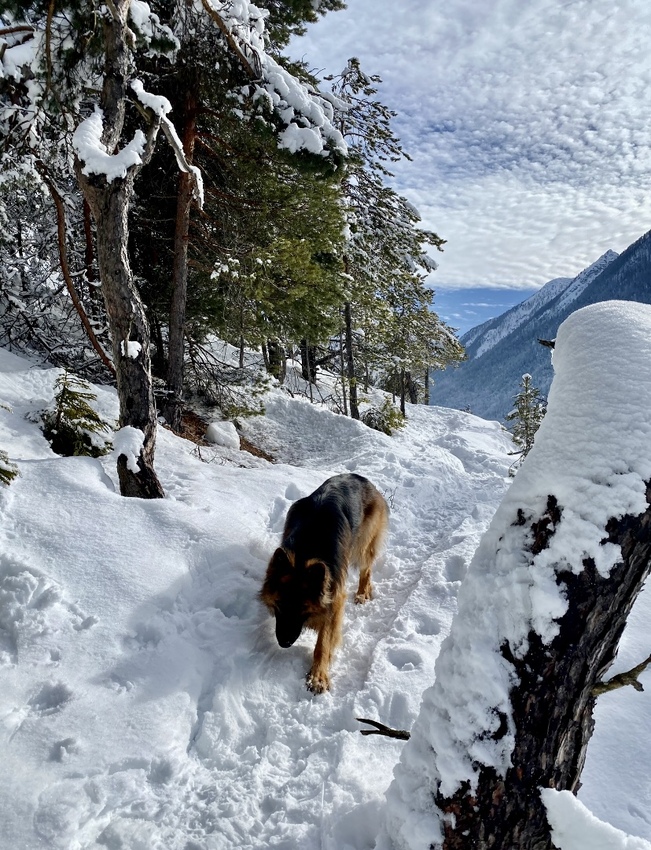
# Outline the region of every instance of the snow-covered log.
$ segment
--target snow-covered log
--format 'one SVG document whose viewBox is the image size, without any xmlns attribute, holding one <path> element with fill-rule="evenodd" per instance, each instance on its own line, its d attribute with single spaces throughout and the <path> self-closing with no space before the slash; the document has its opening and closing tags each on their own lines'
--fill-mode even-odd
<svg viewBox="0 0 651 850">
<path fill-rule="evenodd" d="M 577 791 L 593 724 L 594 692 L 614 658 L 630 610 L 649 572 L 651 549 L 651 306 L 613 301 L 592 305 L 571 315 L 559 329 L 554 356 L 555 378 L 549 395 L 549 408 L 530 452 L 480 544 L 459 595 L 459 610 L 436 664 L 436 682 L 425 694 L 420 712 L 388 793 L 387 828 L 380 845 L 412 850 L 472 848 L 514 848 L 544 850 L 554 846 L 541 789 Z"/>
</svg>

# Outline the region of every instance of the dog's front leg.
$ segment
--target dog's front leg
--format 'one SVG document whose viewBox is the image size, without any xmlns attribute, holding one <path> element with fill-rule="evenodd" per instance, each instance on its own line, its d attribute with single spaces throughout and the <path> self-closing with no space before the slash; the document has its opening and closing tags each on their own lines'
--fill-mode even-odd
<svg viewBox="0 0 651 850">
<path fill-rule="evenodd" d="M 308 689 L 314 693 L 323 693 L 330 688 L 329 670 L 333 654 L 341 639 L 341 632 L 346 595 L 344 591 L 339 591 L 333 600 L 328 615 L 319 631 L 314 653 L 312 666 L 306 680 Z"/>
</svg>

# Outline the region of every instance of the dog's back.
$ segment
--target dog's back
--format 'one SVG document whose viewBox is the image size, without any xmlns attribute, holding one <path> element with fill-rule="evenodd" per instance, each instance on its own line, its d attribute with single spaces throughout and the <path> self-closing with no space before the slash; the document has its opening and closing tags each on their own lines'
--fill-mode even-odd
<svg viewBox="0 0 651 850">
<path fill-rule="evenodd" d="M 349 561 L 357 561 L 361 553 L 360 543 L 368 536 L 367 532 L 372 530 L 383 533 L 386 526 L 388 513 L 385 501 L 379 492 L 367 479 L 355 474 L 340 474 L 329 479 L 310 495 L 297 501 L 290 507 L 285 525 L 281 547 L 294 554 L 294 561 L 297 566 L 317 559 L 328 565 L 333 583 L 338 584 L 345 580 L 345 573 Z"/>
</svg>

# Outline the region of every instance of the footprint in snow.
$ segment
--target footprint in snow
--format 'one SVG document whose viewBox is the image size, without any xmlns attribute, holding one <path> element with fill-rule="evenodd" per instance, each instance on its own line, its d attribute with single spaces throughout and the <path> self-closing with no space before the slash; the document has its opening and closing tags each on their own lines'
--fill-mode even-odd
<svg viewBox="0 0 651 850">
<path fill-rule="evenodd" d="M 295 501 L 303 496 L 297 485 L 293 481 L 286 487 L 285 498 L 291 501 Z"/>
<path fill-rule="evenodd" d="M 54 714 L 61 710 L 73 697 L 73 693 L 63 682 L 46 682 L 41 687 L 37 694 L 32 697 L 28 702 L 32 712 L 40 716 L 45 716 Z"/>
<path fill-rule="evenodd" d="M 423 636 L 435 636 L 441 633 L 441 622 L 435 617 L 425 613 L 423 613 L 417 618 L 416 627 L 416 631 Z"/>
<path fill-rule="evenodd" d="M 67 738 L 55 743 L 50 750 L 49 761 L 62 763 L 68 760 L 70 756 L 79 753 L 79 748 L 75 738 Z"/>
<path fill-rule="evenodd" d="M 418 669 L 422 666 L 423 662 L 421 655 L 417 652 L 411 649 L 405 648 L 392 648 L 387 653 L 387 660 L 395 667 L 401 671 L 407 672 Z"/>
<path fill-rule="evenodd" d="M 445 564 L 445 575 L 450 582 L 462 581 L 465 576 L 467 569 L 466 559 L 460 555 L 455 554 L 448 557 Z"/>
<path fill-rule="evenodd" d="M 284 521 L 287 508 L 287 501 L 280 497 L 276 497 L 273 504 L 269 519 L 269 527 L 272 532 L 277 533 L 282 533 L 284 526 Z"/>
</svg>

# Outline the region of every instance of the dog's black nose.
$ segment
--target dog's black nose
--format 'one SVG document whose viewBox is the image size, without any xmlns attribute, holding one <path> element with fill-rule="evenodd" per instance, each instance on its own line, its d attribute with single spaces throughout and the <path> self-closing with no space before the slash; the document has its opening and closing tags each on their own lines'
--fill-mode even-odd
<svg viewBox="0 0 651 850">
<path fill-rule="evenodd" d="M 278 623 L 277 619 L 276 636 L 279 645 L 283 648 L 287 648 L 293 645 L 301 634 L 303 623 L 301 622 L 292 622 L 288 623 L 284 622 Z"/>
</svg>

